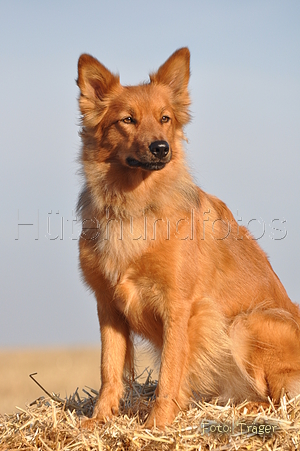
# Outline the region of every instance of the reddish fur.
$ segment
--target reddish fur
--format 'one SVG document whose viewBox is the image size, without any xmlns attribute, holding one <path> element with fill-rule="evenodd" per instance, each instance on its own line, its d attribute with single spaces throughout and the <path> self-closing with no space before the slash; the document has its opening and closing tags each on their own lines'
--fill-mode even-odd
<svg viewBox="0 0 300 451">
<path fill-rule="evenodd" d="M 86 182 L 78 204 L 85 227 L 80 242 L 80 261 L 84 279 L 96 295 L 102 341 L 101 390 L 92 421 L 101 421 L 117 412 L 123 388 L 122 379 L 124 368 L 132 368 L 133 358 L 131 331 L 148 339 L 161 351 L 161 363 L 156 402 L 145 426 L 163 426 L 173 421 L 179 407 L 185 408 L 193 391 L 202 395 L 217 396 L 221 399 L 264 401 L 268 396 L 278 401 L 282 388 L 294 395 L 300 393 L 300 364 L 299 309 L 290 300 L 262 250 L 245 227 L 239 227 L 225 204 L 215 197 L 207 194 L 195 185 L 186 167 L 182 146 L 183 126 L 189 121 L 189 50 L 184 48 L 177 51 L 151 76 L 148 84 L 129 87 L 121 86 L 118 78 L 91 56 L 81 55 L 78 65 L 78 85 L 81 92 L 79 102 L 82 115 L 83 167 Z M 126 158 L 150 158 L 149 144 L 158 140 L 168 141 L 172 152 L 172 159 L 162 170 L 152 171 L 127 166 Z M 134 117 L 134 124 L 122 120 L 128 116 Z M 163 120 L 163 115 L 171 119 L 167 122 Z"/>
</svg>

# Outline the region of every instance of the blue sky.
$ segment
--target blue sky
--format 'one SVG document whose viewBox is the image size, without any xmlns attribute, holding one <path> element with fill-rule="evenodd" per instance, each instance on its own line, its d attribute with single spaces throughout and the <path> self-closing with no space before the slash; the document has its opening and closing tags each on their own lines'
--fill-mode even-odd
<svg viewBox="0 0 300 451">
<path fill-rule="evenodd" d="M 300 301 L 299 266 L 300 237 L 299 180 L 300 158 L 300 1 L 255 0 L 141 1 L 31 1 L 1 0 L 0 5 L 0 58 L 1 62 L 0 107 L 1 157 L 1 223 L 0 346 L 85 345 L 99 342 L 99 334 L 95 302 L 81 282 L 78 267 L 78 228 L 73 213 L 81 182 L 78 172 L 79 136 L 78 89 L 75 83 L 78 57 L 83 51 L 92 54 L 114 72 L 119 72 L 122 84 L 135 84 L 148 79 L 148 73 L 158 68 L 178 47 L 189 46 L 191 53 L 191 72 L 192 122 L 185 128 L 190 143 L 186 146 L 189 163 L 197 183 L 205 190 L 216 195 L 226 202 L 237 219 L 248 225 L 261 244 L 269 255 L 271 263 L 294 301 Z"/>
</svg>

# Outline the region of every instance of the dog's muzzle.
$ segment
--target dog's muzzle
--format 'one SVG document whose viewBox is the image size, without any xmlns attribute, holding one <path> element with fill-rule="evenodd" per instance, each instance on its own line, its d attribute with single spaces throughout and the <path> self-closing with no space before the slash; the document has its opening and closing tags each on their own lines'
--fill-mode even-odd
<svg viewBox="0 0 300 451">
<path fill-rule="evenodd" d="M 166 141 L 161 140 L 159 141 L 155 141 L 150 144 L 149 147 L 151 157 L 148 156 L 147 158 L 139 160 L 129 157 L 125 160 L 130 167 L 141 168 L 150 171 L 155 171 L 163 169 L 167 163 L 171 160 L 171 153 L 169 145 Z"/>
</svg>

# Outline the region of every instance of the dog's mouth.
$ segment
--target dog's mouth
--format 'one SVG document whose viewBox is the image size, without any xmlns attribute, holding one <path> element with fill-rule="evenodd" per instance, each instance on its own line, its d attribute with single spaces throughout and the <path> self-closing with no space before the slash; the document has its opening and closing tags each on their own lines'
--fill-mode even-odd
<svg viewBox="0 0 300 451">
<path fill-rule="evenodd" d="M 136 168 L 140 168 L 149 171 L 156 171 L 160 170 L 164 168 L 168 162 L 169 161 L 163 162 L 164 161 L 148 162 L 142 162 L 133 158 L 129 157 L 126 159 L 126 163 L 131 167 Z"/>
</svg>

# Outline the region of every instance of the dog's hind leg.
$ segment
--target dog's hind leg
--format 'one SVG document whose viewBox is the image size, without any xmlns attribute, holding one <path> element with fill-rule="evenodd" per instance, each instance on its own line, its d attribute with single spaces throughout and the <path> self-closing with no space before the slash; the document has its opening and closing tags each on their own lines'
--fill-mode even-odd
<svg viewBox="0 0 300 451">
<path fill-rule="evenodd" d="M 232 343 L 232 352 L 236 362 L 246 379 L 251 382 L 253 387 L 257 394 L 262 400 L 269 397 L 278 403 L 283 389 L 292 398 L 300 393 L 300 318 L 294 316 L 288 312 L 282 309 L 274 308 L 264 309 L 257 308 L 251 312 L 239 315 L 234 321 L 230 328 L 229 333 Z"/>
</svg>

